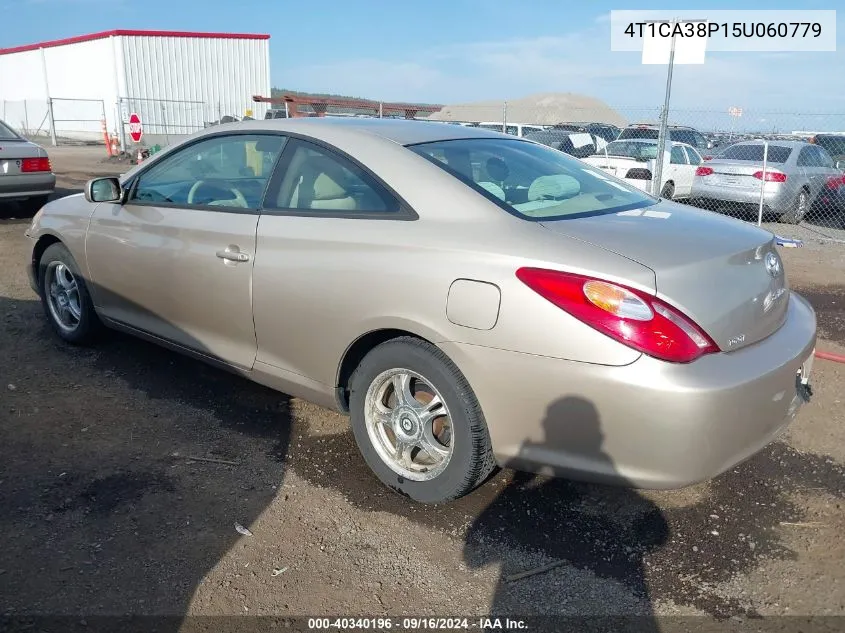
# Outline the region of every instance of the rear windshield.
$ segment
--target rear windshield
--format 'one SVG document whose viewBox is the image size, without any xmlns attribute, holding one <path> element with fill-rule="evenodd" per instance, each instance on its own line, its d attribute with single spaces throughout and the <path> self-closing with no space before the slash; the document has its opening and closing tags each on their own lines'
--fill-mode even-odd
<svg viewBox="0 0 845 633">
<path fill-rule="evenodd" d="M 718 158 L 729 160 L 734 160 L 754 162 L 762 162 L 764 155 L 764 146 L 761 144 L 736 144 L 725 149 Z M 767 162 L 774 163 L 785 163 L 788 159 L 791 153 L 792 149 L 788 147 L 776 145 L 768 145 Z"/>
<path fill-rule="evenodd" d="M 606 154 L 611 156 L 633 158 L 641 161 L 645 161 L 657 158 L 657 143 L 636 142 L 622 141 L 618 140 L 609 143 L 599 154 L 602 155 Z"/>
<path fill-rule="evenodd" d="M 815 143 L 825 149 L 833 156 L 838 156 L 845 155 L 845 135 L 840 136 L 815 136 Z"/>
<path fill-rule="evenodd" d="M 512 214 L 527 220 L 548 221 L 580 216 L 623 211 L 653 205 L 657 200 L 638 189 L 610 177 L 602 171 L 563 153 L 545 146 L 517 139 L 485 139 L 450 140 L 413 145 L 408 148 L 426 158 Z"/>
<path fill-rule="evenodd" d="M 22 140 L 20 136 L 16 133 L 2 121 L 0 121 L 0 140 L 8 141 L 11 140 Z"/>
</svg>

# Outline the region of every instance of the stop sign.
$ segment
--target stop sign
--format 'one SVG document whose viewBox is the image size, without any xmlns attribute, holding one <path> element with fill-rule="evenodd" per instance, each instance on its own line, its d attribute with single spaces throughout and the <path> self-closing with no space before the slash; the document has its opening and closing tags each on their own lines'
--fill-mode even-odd
<svg viewBox="0 0 845 633">
<path fill-rule="evenodd" d="M 129 117 L 129 128 L 130 136 L 133 142 L 138 143 L 140 142 L 143 135 L 143 131 L 141 119 L 138 114 L 133 112 Z"/>
</svg>

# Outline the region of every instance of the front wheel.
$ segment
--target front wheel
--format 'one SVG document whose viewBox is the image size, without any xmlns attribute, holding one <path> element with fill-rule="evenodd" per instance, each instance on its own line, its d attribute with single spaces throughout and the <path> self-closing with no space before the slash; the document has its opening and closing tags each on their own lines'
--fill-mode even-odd
<svg viewBox="0 0 845 633">
<path fill-rule="evenodd" d="M 76 262 L 66 247 L 60 243 L 51 244 L 44 252 L 39 262 L 39 285 L 42 304 L 46 316 L 54 330 L 64 341 L 79 345 L 91 343 L 102 326 L 94 309 L 87 287 Z"/>
<path fill-rule="evenodd" d="M 443 352 L 427 342 L 404 336 L 379 345 L 364 358 L 351 379 L 350 414 L 353 431 L 358 447 L 369 467 L 383 483 L 404 495 L 423 503 L 445 502 L 463 496 L 482 483 L 495 467 L 488 431 L 479 405 L 465 378 Z"/>
<path fill-rule="evenodd" d="M 806 189 L 802 189 L 796 198 L 791 209 L 779 217 L 780 222 L 790 224 L 796 225 L 800 223 L 808 211 L 810 204 L 809 194 Z"/>
</svg>

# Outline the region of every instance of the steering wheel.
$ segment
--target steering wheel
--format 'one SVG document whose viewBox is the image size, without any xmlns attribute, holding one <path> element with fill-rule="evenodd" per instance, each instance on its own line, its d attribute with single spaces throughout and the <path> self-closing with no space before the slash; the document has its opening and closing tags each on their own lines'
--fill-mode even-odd
<svg viewBox="0 0 845 633">
<path fill-rule="evenodd" d="M 241 192 L 237 189 L 226 185 L 220 187 L 226 189 L 234 194 L 234 198 L 241 207 L 248 208 L 249 204 Z M 196 194 L 200 187 L 211 181 L 203 180 L 199 180 L 194 183 L 189 191 L 187 199 L 187 204 L 193 204 Z"/>
</svg>

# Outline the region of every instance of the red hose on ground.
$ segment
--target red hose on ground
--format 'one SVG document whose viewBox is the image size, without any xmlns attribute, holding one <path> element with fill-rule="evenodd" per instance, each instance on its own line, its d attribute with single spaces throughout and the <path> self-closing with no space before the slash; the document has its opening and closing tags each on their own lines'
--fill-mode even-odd
<svg viewBox="0 0 845 633">
<path fill-rule="evenodd" d="M 818 358 L 822 359 L 840 363 L 845 363 L 845 356 L 822 351 L 816 350 L 814 355 Z"/>
</svg>

